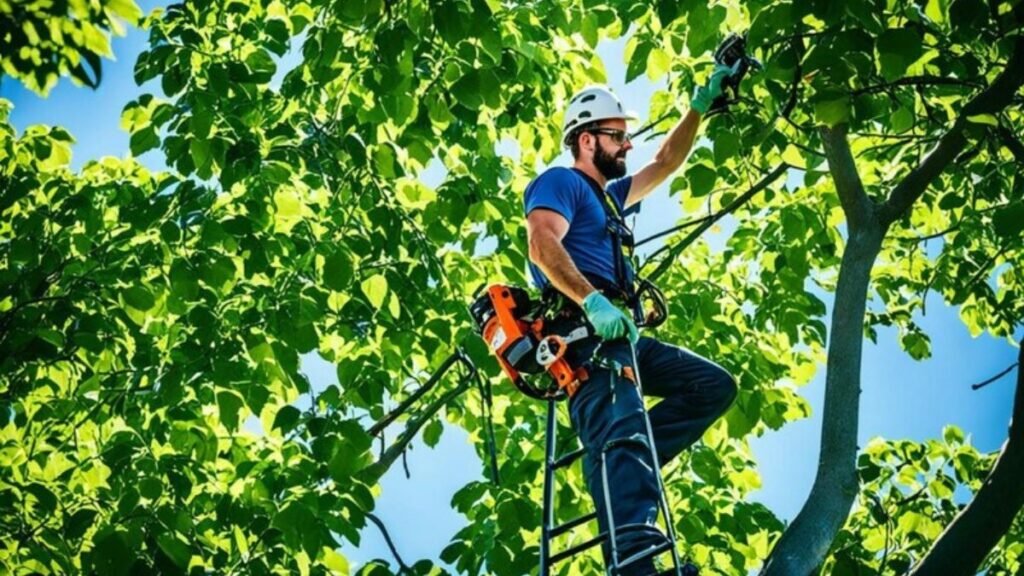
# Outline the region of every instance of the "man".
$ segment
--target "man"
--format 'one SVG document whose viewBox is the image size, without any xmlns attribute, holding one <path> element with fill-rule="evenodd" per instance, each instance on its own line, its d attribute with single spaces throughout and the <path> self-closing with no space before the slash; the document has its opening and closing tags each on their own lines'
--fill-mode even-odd
<svg viewBox="0 0 1024 576">
<path fill-rule="evenodd" d="M 661 466 L 695 442 L 728 407 L 736 396 L 736 382 L 722 367 L 685 349 L 647 337 L 639 337 L 634 321 L 615 304 L 623 304 L 624 284 L 633 281 L 621 254 L 616 254 L 615 223 L 639 208 L 640 201 L 681 166 L 691 149 L 701 118 L 720 94 L 722 81 L 735 71 L 719 65 L 707 85 L 696 90 L 689 112 L 672 130 L 651 162 L 627 178 L 626 155 L 632 149 L 626 122 L 637 118 L 623 109 L 617 97 L 604 87 L 587 87 L 570 100 L 564 121 L 563 137 L 575 160 L 572 168 L 551 167 L 528 185 L 525 195 L 531 272 L 538 287 L 557 290 L 584 314 L 598 336 L 573 346 L 567 357 L 572 363 L 588 361 L 595 352 L 624 366 L 632 366 L 635 353 L 644 393 L 663 398 L 649 414 Z M 645 435 L 642 399 L 633 383 L 610 369 L 591 363 L 588 377 L 569 402 L 571 421 L 586 450 L 584 474 L 597 510 L 600 530 L 607 531 L 600 463 L 601 448 L 610 440 Z M 634 445 L 608 451 L 608 486 L 615 525 L 638 524 L 651 527 L 619 535 L 616 541 L 620 563 L 664 540 L 655 527 L 658 511 L 658 484 L 649 451 Z M 622 573 L 627 576 L 648 576 L 656 572 L 653 557 L 631 563 Z M 606 543 L 605 555 L 608 559 L 611 549 Z"/>
</svg>

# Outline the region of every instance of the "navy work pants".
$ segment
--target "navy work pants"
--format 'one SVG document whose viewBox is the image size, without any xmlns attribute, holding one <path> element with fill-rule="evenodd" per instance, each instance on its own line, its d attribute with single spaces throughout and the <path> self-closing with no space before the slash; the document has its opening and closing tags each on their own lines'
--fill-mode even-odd
<svg viewBox="0 0 1024 576">
<path fill-rule="evenodd" d="M 732 376 L 720 366 L 685 349 L 642 336 L 636 346 L 637 361 L 644 395 L 664 398 L 648 412 L 661 466 L 699 439 L 707 428 L 725 412 L 736 396 L 736 384 Z M 596 507 L 600 530 L 608 530 L 600 463 L 601 448 L 611 440 L 646 435 L 641 397 L 634 383 L 603 368 L 595 368 L 570 401 L 571 421 L 586 451 L 583 462 L 585 478 Z M 612 449 L 607 454 L 608 482 L 615 525 L 650 524 L 653 531 L 627 533 L 616 538 L 620 561 L 658 542 L 654 527 L 658 514 L 659 493 L 649 450 L 632 445 Z M 598 353 L 625 366 L 632 366 L 632 355 L 627 340 L 602 343 Z M 653 561 L 649 560 L 632 565 L 622 572 L 624 576 L 647 576 L 653 572 Z M 577 353 L 588 355 L 598 344 L 582 345 Z M 605 546 L 606 558 L 611 551 Z"/>
</svg>

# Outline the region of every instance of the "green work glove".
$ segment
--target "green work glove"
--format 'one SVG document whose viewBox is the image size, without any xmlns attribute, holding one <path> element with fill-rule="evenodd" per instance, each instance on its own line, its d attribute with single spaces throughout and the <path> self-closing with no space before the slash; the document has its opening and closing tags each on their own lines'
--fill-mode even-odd
<svg viewBox="0 0 1024 576">
<path fill-rule="evenodd" d="M 736 73 L 741 63 L 738 60 L 732 67 L 716 64 L 715 68 L 706 85 L 696 88 L 691 103 L 691 108 L 702 115 L 707 113 L 716 99 L 722 95 L 722 84 L 725 79 Z"/>
<path fill-rule="evenodd" d="M 603 340 L 610 341 L 626 336 L 630 339 L 631 343 L 635 344 L 639 337 L 638 331 L 632 320 L 624 313 L 609 301 L 603 294 L 595 290 L 582 301 L 582 306 L 587 318 L 594 328 L 596 332 Z"/>
</svg>

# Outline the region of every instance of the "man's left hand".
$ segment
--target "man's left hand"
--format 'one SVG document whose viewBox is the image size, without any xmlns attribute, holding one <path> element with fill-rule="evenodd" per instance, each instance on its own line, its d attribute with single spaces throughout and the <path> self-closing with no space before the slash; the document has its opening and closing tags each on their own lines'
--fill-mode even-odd
<svg viewBox="0 0 1024 576">
<path fill-rule="evenodd" d="M 705 85 L 697 88 L 691 101 L 691 108 L 702 115 L 706 115 L 711 108 L 716 99 L 722 95 L 722 83 L 728 78 L 737 73 L 741 65 L 741 61 L 737 61 L 732 67 L 728 66 L 717 64 L 708 81 Z"/>
</svg>

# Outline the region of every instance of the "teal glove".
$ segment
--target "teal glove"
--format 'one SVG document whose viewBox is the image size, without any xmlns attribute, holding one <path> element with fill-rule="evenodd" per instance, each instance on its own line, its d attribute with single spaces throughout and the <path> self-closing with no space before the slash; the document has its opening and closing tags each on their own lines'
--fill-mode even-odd
<svg viewBox="0 0 1024 576">
<path fill-rule="evenodd" d="M 737 72 L 742 62 L 738 61 L 732 67 L 717 64 L 706 85 L 696 88 L 691 103 L 691 108 L 704 116 L 710 109 L 715 100 L 722 95 L 722 84 L 724 80 Z"/>
<path fill-rule="evenodd" d="M 634 345 L 639 337 L 638 331 L 632 320 L 599 292 L 595 290 L 582 301 L 582 306 L 587 318 L 593 326 L 597 334 L 604 340 L 609 341 L 627 336 Z"/>
</svg>

